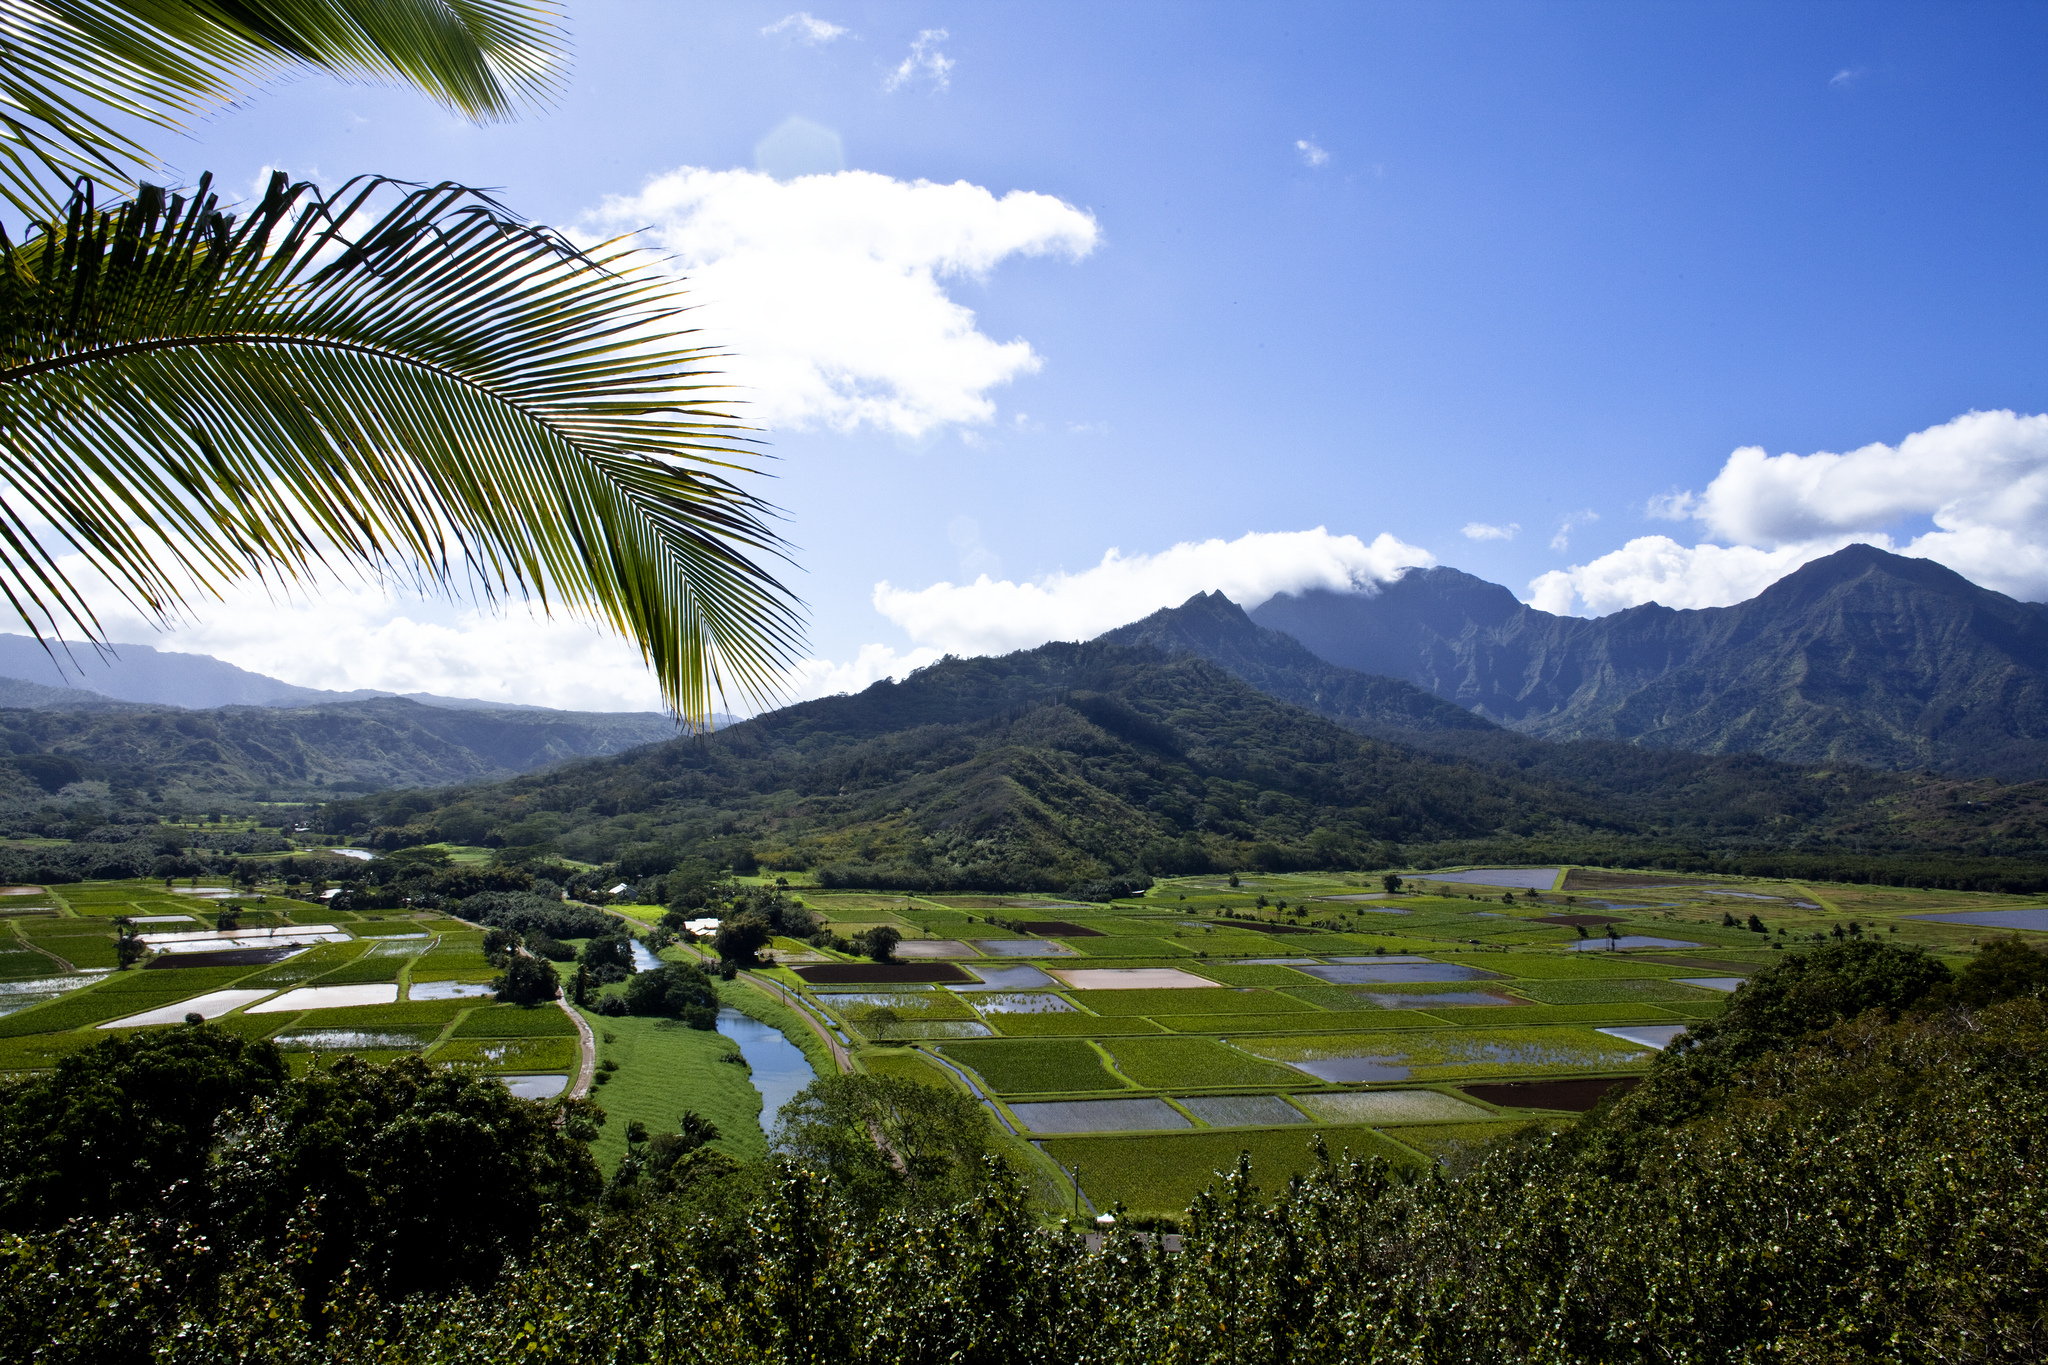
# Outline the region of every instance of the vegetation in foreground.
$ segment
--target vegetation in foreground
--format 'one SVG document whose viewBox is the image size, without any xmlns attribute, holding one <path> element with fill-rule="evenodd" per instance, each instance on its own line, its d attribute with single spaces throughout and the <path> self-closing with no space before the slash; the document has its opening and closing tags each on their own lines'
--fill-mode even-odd
<svg viewBox="0 0 2048 1365">
<path fill-rule="evenodd" d="M 1263 1194 L 1244 1163 L 1194 1203 L 1178 1254 L 1115 1231 L 1097 1251 L 1074 1229 L 1039 1226 L 1016 1176 L 998 1159 L 976 1166 L 979 1116 L 941 1088 L 863 1077 L 827 1083 L 786 1112 L 773 1165 L 742 1163 L 706 1148 L 703 1123 L 634 1138 L 635 1160 L 601 1190 L 577 1143 L 596 1121 L 588 1106 L 537 1106 L 416 1064 L 344 1066 L 301 1082 L 282 1079 L 266 1050 L 197 1025 L 104 1044 L 0 1095 L 0 1175 L 9 1232 L 0 1244 L 0 1349 L 31 1360 L 1318 1361 L 2023 1361 L 2048 1349 L 2039 1248 L 2048 1229 L 2038 1134 L 2048 1129 L 2048 958 L 2013 939 L 1992 944 L 1958 975 L 1909 948 L 1853 941 L 1798 955 L 1756 978 L 1632 1093 L 1554 1137 L 1532 1129 L 1462 1170 L 1415 1176 L 1322 1150 L 1311 1173 Z"/>
</svg>

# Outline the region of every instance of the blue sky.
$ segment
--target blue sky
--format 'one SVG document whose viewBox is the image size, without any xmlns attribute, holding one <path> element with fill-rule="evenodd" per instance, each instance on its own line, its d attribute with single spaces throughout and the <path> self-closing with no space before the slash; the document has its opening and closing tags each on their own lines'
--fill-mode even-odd
<svg viewBox="0 0 2048 1365">
<path fill-rule="evenodd" d="M 532 219 L 592 230 L 660 221 L 688 251 L 705 250 L 706 214 L 782 213 L 901 188 L 877 213 L 965 241 L 1010 231 L 973 273 L 884 253 L 870 292 L 837 297 L 829 259 L 801 292 L 818 318 L 777 315 L 775 336 L 753 334 L 744 308 L 775 276 L 774 239 L 720 276 L 701 317 L 709 338 L 831 371 L 805 339 L 880 315 L 862 395 L 918 390 L 892 423 L 764 393 L 775 477 L 762 487 L 786 511 L 818 662 L 799 690 L 849 686 L 942 649 L 996 648 L 1083 633 L 1207 585 L 1246 595 L 1431 560 L 1467 569 L 1554 608 L 1594 613 L 1652 597 L 1683 607 L 1736 599 L 1849 538 L 1927 552 L 2002 590 L 2048 598 L 2048 514 L 1993 503 L 2048 467 L 2044 309 L 2048 10 L 2038 5 L 832 5 L 778 28 L 787 6 L 572 3 L 574 69 L 553 107 L 512 125 L 471 128 L 411 95 L 304 76 L 219 115 L 167 150 L 180 169 L 250 186 L 269 165 L 332 182 L 359 171 L 487 185 Z M 651 692 L 609 653 L 548 655 L 555 673 L 601 657 L 607 683 L 506 672 L 503 642 L 454 609 L 358 597 L 352 606 L 278 610 L 261 631 L 204 619 L 171 641 L 313 685 L 464 691 L 560 704 L 640 705 Z M 838 134 L 845 168 L 801 204 L 734 179 L 692 181 L 687 212 L 642 190 L 679 170 L 753 171 L 761 139 L 794 115 Z M 971 317 L 972 346 L 917 332 L 932 289 L 893 305 L 887 275 L 919 273 Z M 907 193 L 916 181 L 980 187 L 988 202 Z M 1108 577 L 1086 573 L 1111 549 L 1149 560 Z M 363 633 L 337 649 L 314 623 L 344 617 Z M 1730 462 L 1747 446 L 1800 462 Z M 1953 426 L 1965 413 L 2008 411 L 2017 417 Z M 1845 464 L 1803 458 L 1871 446 Z M 1206 557 L 1172 546 L 1221 539 Z"/>
</svg>

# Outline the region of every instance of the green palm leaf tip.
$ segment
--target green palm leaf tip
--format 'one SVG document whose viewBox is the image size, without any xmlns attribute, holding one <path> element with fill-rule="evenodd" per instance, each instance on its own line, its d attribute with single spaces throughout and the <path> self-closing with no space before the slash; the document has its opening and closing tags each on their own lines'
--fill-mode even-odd
<svg viewBox="0 0 2048 1365">
<path fill-rule="evenodd" d="M 164 128 L 242 98 L 256 85 L 298 66 L 315 65 L 345 79 L 409 83 L 470 120 L 501 120 L 546 98 L 559 75 L 563 41 L 555 8 L 525 0 L 0 0 L 0 195 L 27 219 L 58 212 L 66 189 L 82 176 L 126 194 L 136 170 L 163 169 L 159 160 L 113 123 L 140 120 Z"/>
<path fill-rule="evenodd" d="M 732 481 L 750 470 L 747 431 L 720 405 L 712 352 L 687 344 L 676 285 L 636 264 L 623 240 L 582 251 L 461 186 L 353 180 L 332 195 L 276 175 L 260 204 L 240 222 L 220 209 L 204 178 L 190 198 L 147 187 L 132 201 L 95 209 L 87 190 L 19 246 L 0 236 L 0 482 L 0 589 L 33 628 L 99 638 L 98 621 L 48 541 L 60 540 L 156 620 L 175 617 L 190 583 L 207 594 L 249 577 L 284 582 L 344 566 L 442 591 L 464 583 L 489 602 L 517 594 L 580 615 L 635 641 L 678 717 L 700 727 L 727 688 L 766 702 L 801 641 L 796 601 L 756 560 L 784 553 L 767 505 Z"/>
</svg>

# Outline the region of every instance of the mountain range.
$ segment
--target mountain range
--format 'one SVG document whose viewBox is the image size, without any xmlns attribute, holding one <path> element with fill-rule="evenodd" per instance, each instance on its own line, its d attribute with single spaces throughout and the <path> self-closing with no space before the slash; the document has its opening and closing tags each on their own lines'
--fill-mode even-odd
<svg viewBox="0 0 2048 1365">
<path fill-rule="evenodd" d="M 1525 605 L 1504 588 L 1450 568 L 1415 569 L 1373 591 L 1275 596 L 1249 613 L 1249 623 L 1285 634 L 1319 660 L 1357 674 L 1394 679 L 1500 726 L 1549 740 L 1606 739 L 1702 753 L 1754 753 L 1802 764 L 1846 764 L 2025 780 L 2048 776 L 2048 609 L 1977 586 L 1941 565 L 1854 544 L 1796 570 L 1748 601 L 1727 607 L 1679 611 L 1651 603 L 1594 619 L 1553 615 Z M 1338 685 L 1326 676 L 1310 685 L 1335 701 L 1309 703 L 1335 717 L 1364 684 Z"/>
<path fill-rule="evenodd" d="M 439 842 L 494 845 L 617 866 L 627 877 L 659 873 L 687 857 L 775 869 L 813 868 L 829 884 L 935 889 L 1071 889 L 1126 875 L 1230 869 L 1351 868 L 1493 859 L 1740 869 L 1765 875 L 1896 876 L 2015 890 L 2048 884 L 2048 786 L 1780 763 L 1753 755 L 1706 756 L 1603 740 L 1547 741 L 1508 732 L 1400 683 L 1280 677 L 1282 663 L 1329 670 L 1282 636 L 1267 675 L 1280 687 L 1330 685 L 1324 702 L 1351 709 L 1347 724 L 1269 694 L 1191 650 L 1166 651 L 1155 641 L 1054 644 L 997 658 L 946 659 L 897 682 L 781 709 L 729 729 L 492 783 L 330 802 L 320 816 L 328 832 L 388 848 Z M 1359 732 L 1419 713 L 1444 729 L 1409 731 L 1473 747 L 1459 754 Z M 1199 630 L 1230 617 L 1210 598 L 1133 631 Z M 1240 654 L 1275 639 L 1248 622 Z"/>
</svg>

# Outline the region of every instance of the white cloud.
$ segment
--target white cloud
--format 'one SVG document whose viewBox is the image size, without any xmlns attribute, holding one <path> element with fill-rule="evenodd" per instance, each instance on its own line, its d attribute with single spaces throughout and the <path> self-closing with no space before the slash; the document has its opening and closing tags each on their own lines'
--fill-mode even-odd
<svg viewBox="0 0 2048 1365">
<path fill-rule="evenodd" d="M 1039 369 L 1043 360 L 1023 337 L 999 342 L 978 330 L 974 312 L 947 295 L 947 280 L 982 279 L 1009 256 L 1087 256 L 1101 236 L 1093 216 L 1050 195 L 1018 190 L 999 197 L 972 183 L 907 182 L 860 170 L 779 180 L 758 172 L 684 167 L 653 180 L 638 196 L 609 198 L 592 221 L 612 232 L 652 225 L 649 238 L 689 280 L 695 325 L 733 353 L 724 370 L 746 391 L 748 420 L 771 426 L 872 427 L 915 438 L 945 424 L 986 423 L 996 416 L 990 390 Z"/>
<path fill-rule="evenodd" d="M 1747 546 L 1722 547 L 1711 543 L 1687 547 L 1663 535 L 1635 538 L 1621 548 L 1581 566 L 1545 573 L 1531 582 L 1528 601 L 1537 608 L 1557 614 L 1602 615 L 1652 601 L 1677 609 L 1723 606 L 1748 599 L 1803 564 L 1839 549 L 1848 540 L 1768 550 Z"/>
<path fill-rule="evenodd" d="M 1550 542 L 1550 549 L 1561 553 L 1568 550 L 1571 534 L 1576 528 L 1599 520 L 1599 514 L 1591 509 L 1585 509 L 1577 513 L 1571 514 L 1562 519 L 1556 532 Z"/>
<path fill-rule="evenodd" d="M 1829 83 L 1831 87 L 1842 88 L 1853 84 L 1864 72 L 1859 68 L 1844 68 L 1839 70 L 1830 78 Z"/>
<path fill-rule="evenodd" d="M 929 80 L 934 91 L 945 91 L 950 85 L 950 72 L 956 64 L 937 49 L 937 44 L 948 39 L 948 31 L 943 29 L 927 29 L 920 32 L 902 62 L 884 78 L 884 92 L 891 92 L 919 78 Z"/>
<path fill-rule="evenodd" d="M 1329 153 L 1311 140 L 1304 139 L 1296 141 L 1295 146 L 1304 163 L 1313 168 L 1320 168 L 1329 161 Z"/>
<path fill-rule="evenodd" d="M 2027 600 L 2048 599 L 2048 416 L 1999 411 L 1972 412 L 1906 437 L 1895 445 L 1875 443 L 1844 453 L 1769 455 L 1759 446 L 1736 449 L 1703 493 L 1682 491 L 1650 499 L 1650 515 L 1697 522 L 1716 541 L 1687 548 L 1664 536 L 1643 537 L 1588 564 L 1543 575 L 1531 584 L 1532 601 L 1548 610 L 1570 610 L 1575 601 L 1594 614 L 1652 600 L 1676 607 L 1723 605 L 1745 599 L 1805 563 L 1856 541 L 1935 560 L 1979 584 Z M 1894 544 L 1924 520 L 1933 527 Z"/>
<path fill-rule="evenodd" d="M 944 652 L 934 648 L 918 648 L 900 654 L 892 647 L 881 643 L 861 646 L 854 659 L 840 663 L 816 658 L 806 659 L 798 666 L 788 684 L 788 699 L 792 702 L 861 691 L 884 678 L 902 679 L 910 672 L 940 660 Z"/>
<path fill-rule="evenodd" d="M 1466 538 L 1477 541 L 1500 540 L 1512 540 L 1521 528 L 1517 522 L 1504 525 L 1495 525 L 1475 521 L 1467 524 L 1462 528 L 1462 533 Z"/>
<path fill-rule="evenodd" d="M 873 601 L 880 614 L 904 629 L 916 645 L 958 654 L 980 655 L 1033 647 L 1051 640 L 1083 640 L 1204 592 L 1218 590 L 1248 610 L 1276 594 L 1320 587 L 1352 591 L 1392 577 L 1405 567 L 1433 565 L 1435 557 L 1384 532 L 1370 544 L 1318 528 L 1307 532 L 1249 533 L 1238 539 L 1179 544 L 1156 554 L 1127 556 L 1112 548 L 1095 567 L 1076 573 L 1058 572 L 1034 582 L 997 581 L 983 575 L 964 585 L 943 582 L 918 590 L 898 589 L 886 581 L 876 585 Z"/>
<path fill-rule="evenodd" d="M 849 33 L 848 28 L 815 17 L 808 12 L 801 11 L 790 14 L 761 30 L 762 36 L 786 35 L 807 45 L 821 46 Z"/>
</svg>

